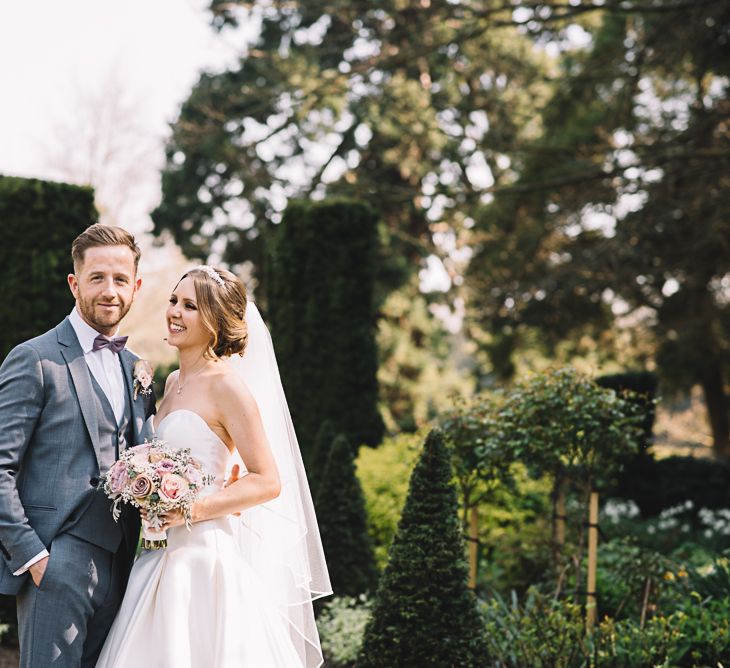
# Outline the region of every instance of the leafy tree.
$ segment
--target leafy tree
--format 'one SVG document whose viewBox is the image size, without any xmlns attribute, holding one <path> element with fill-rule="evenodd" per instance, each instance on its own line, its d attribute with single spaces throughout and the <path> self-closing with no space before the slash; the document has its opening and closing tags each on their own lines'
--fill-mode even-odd
<svg viewBox="0 0 730 668">
<path fill-rule="evenodd" d="M 606 489 L 629 456 L 637 452 L 642 438 L 645 413 L 642 406 L 598 385 L 589 378 L 568 367 L 530 377 L 517 383 L 501 409 L 502 428 L 508 436 L 511 451 L 538 475 L 547 475 L 553 480 L 553 560 L 559 569 L 558 590 L 562 586 L 564 554 L 566 491 L 572 484 L 587 505 L 591 492 Z M 581 581 L 580 574 L 583 546 L 583 528 L 579 530 L 578 556 L 572 560 L 576 568 L 576 582 Z"/>
<path fill-rule="evenodd" d="M 655 339 L 654 354 L 664 380 L 681 389 L 696 383 L 703 386 L 717 453 L 730 457 L 728 402 L 725 393 L 730 362 L 727 352 L 730 335 L 727 276 L 730 269 L 726 243 L 730 230 L 723 212 L 729 204 L 725 176 L 729 168 L 727 123 L 729 119 L 727 37 L 730 21 L 730 9 L 725 1 L 707 0 L 695 3 L 606 3 L 605 11 L 590 3 L 573 3 L 576 12 L 561 13 L 558 4 L 548 4 L 544 12 L 553 35 L 570 26 L 579 27 L 572 15 L 580 10 L 596 13 L 592 22 L 582 23 L 589 46 L 562 59 L 563 74 L 542 116 L 543 136 L 523 147 L 522 158 L 514 160 L 515 183 L 500 192 L 477 220 L 474 236 L 476 251 L 469 278 L 470 288 L 484 298 L 471 301 L 473 318 L 494 335 L 489 344 L 493 365 L 504 377 L 511 374 L 514 355 L 536 330 L 548 350 L 564 340 L 578 341 L 587 334 L 605 346 L 612 322 L 649 329 Z M 533 8 L 535 29 L 540 28 L 539 9 Z"/>
<path fill-rule="evenodd" d="M 550 473 L 558 483 L 568 478 L 579 482 L 582 488 L 588 490 L 604 486 L 610 481 L 628 455 L 637 452 L 644 435 L 643 425 L 645 417 L 643 407 L 610 389 L 603 388 L 586 376 L 567 366 L 518 381 L 501 408 L 502 427 L 517 458 L 531 466 L 538 474 Z"/>
<path fill-rule="evenodd" d="M 271 247 L 269 281 L 269 305 L 271 330 L 293 419 L 296 426 L 305 461 L 310 462 L 314 441 L 323 420 L 331 420 L 336 433 L 343 433 L 356 450 L 361 444 L 378 445 L 383 435 L 383 423 L 377 409 L 377 353 L 375 343 L 375 317 L 373 300 L 376 244 L 376 216 L 368 206 L 348 200 L 334 200 L 322 202 L 296 202 L 289 205 Z"/>
<path fill-rule="evenodd" d="M 478 506 L 492 499 L 496 492 L 505 486 L 509 487 L 513 485 L 512 470 L 515 460 L 506 431 L 500 418 L 500 407 L 504 399 L 502 393 L 495 393 L 490 396 L 482 396 L 467 402 L 457 401 L 455 407 L 441 418 L 441 425 L 451 454 L 464 516 L 464 526 L 470 542 L 470 585 L 476 588 L 480 540 Z"/>
<path fill-rule="evenodd" d="M 353 449 L 344 435 L 340 434 L 332 441 L 327 461 L 323 470 L 315 499 L 319 526 L 333 589 L 338 596 L 354 596 L 374 591 L 378 576 L 372 544 L 368 534 L 363 493 L 355 472 Z"/>
<path fill-rule="evenodd" d="M 66 184 L 14 177 L 0 176 L 0 218 L 3 222 L 3 243 L 0 249 L 0 264 L 3 268 L 2 283 L 4 298 L 0 307 L 0 320 L 4 324 L 0 333 L 0 360 L 18 343 L 42 333 L 62 320 L 72 308 L 73 298 L 67 286 L 66 276 L 72 269 L 70 252 L 72 240 L 95 220 L 96 214 L 94 207 L 93 190 Z"/>
<path fill-rule="evenodd" d="M 429 309 L 429 304 L 426 296 L 418 294 L 415 285 L 408 284 L 389 295 L 379 309 L 378 332 L 377 338 L 379 357 L 378 379 L 379 383 L 380 409 L 389 432 L 414 431 L 435 418 L 440 411 L 445 410 L 451 405 L 453 395 L 469 395 L 473 390 L 473 381 L 460 366 L 466 367 L 467 354 L 463 340 L 449 333 L 442 322 Z"/>
<path fill-rule="evenodd" d="M 501 414 L 501 407 L 505 400 L 504 393 L 495 392 L 489 395 L 483 395 L 468 401 L 457 401 L 454 407 L 441 416 L 440 425 L 451 454 L 461 497 L 462 506 L 465 512 L 470 508 L 487 499 L 495 488 L 510 480 L 510 469 L 515 460 L 511 447 L 510 435 L 505 426 L 511 424 L 504 420 Z"/>
<path fill-rule="evenodd" d="M 359 668 L 401 666 L 487 666 L 487 657 L 483 623 L 477 609 L 475 596 L 467 587 L 467 569 L 464 557 L 464 545 L 457 513 L 457 502 L 448 452 L 439 431 L 433 431 L 426 440 L 422 454 L 411 477 L 410 488 L 396 537 L 391 548 L 387 567 L 381 578 L 372 614 L 356 664 Z"/>
<path fill-rule="evenodd" d="M 448 234 L 468 223 L 492 181 L 501 182 L 507 170 L 501 147 L 535 132 L 533 103 L 547 94 L 542 78 L 545 58 L 533 50 L 531 40 L 511 26 L 494 29 L 482 2 L 403 2 L 399 0 L 338 2 L 323 0 L 210 2 L 215 27 L 221 30 L 238 23 L 261 26 L 251 45 L 241 45 L 241 58 L 235 67 L 218 74 L 203 74 L 184 104 L 167 146 L 167 164 L 162 178 L 163 200 L 153 215 L 156 234 L 169 229 L 188 256 L 208 256 L 215 240 L 226 239 L 226 258 L 235 263 L 253 259 L 259 272 L 270 227 L 280 221 L 286 199 L 339 194 L 362 198 L 377 208 L 383 224 L 384 252 L 389 261 L 381 266 L 379 283 L 390 288 L 401 284 L 413 271 L 414 261 L 435 250 L 433 234 Z"/>
</svg>

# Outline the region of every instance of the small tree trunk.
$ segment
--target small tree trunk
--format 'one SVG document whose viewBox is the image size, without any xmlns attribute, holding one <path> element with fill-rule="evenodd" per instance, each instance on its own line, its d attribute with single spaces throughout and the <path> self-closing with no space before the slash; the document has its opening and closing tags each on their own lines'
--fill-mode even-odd
<svg viewBox="0 0 730 668">
<path fill-rule="evenodd" d="M 598 514 L 599 496 L 597 492 L 591 492 L 590 496 L 589 513 L 588 542 L 588 571 L 587 575 L 586 628 L 588 633 L 591 633 L 597 617 L 597 603 L 596 582 L 598 535 Z"/>
<path fill-rule="evenodd" d="M 647 613 L 650 597 L 652 581 L 651 578 L 647 578 L 645 585 L 643 598 L 642 603 L 642 607 L 640 615 L 640 628 L 643 629 L 645 625 Z"/>
<path fill-rule="evenodd" d="M 721 364 L 716 364 L 704 373 L 702 379 L 702 386 L 713 438 L 713 448 L 716 456 L 726 459 L 730 459 L 730 420 L 728 414 L 728 401 L 725 392 Z"/>
<path fill-rule="evenodd" d="M 566 512 L 566 504 L 565 487 L 562 481 L 556 481 L 554 491 L 553 543 L 556 559 L 561 554 L 565 544 Z"/>
<path fill-rule="evenodd" d="M 473 505 L 469 511 L 469 586 L 472 590 L 476 589 L 478 569 L 478 509 L 477 505 Z"/>
</svg>

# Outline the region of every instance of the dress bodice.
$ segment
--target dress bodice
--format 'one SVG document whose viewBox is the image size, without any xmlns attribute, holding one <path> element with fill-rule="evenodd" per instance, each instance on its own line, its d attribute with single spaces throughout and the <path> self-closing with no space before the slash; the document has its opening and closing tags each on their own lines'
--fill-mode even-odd
<svg viewBox="0 0 730 668">
<path fill-rule="evenodd" d="M 176 409 L 153 425 L 156 437 L 165 441 L 168 446 L 175 449 L 189 448 L 192 456 L 196 458 L 202 465 L 204 474 L 211 474 L 215 476 L 214 482 L 201 490 L 200 496 L 204 496 L 215 491 L 223 486 L 231 455 L 225 444 L 200 415 L 189 409 Z"/>
</svg>

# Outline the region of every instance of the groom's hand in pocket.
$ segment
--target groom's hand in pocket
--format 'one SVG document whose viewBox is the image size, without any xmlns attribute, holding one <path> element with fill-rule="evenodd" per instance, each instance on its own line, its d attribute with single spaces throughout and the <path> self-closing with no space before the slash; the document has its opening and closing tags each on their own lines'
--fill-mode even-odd
<svg viewBox="0 0 730 668">
<path fill-rule="evenodd" d="M 229 477 L 224 484 L 224 488 L 229 486 L 237 481 L 240 477 L 240 466 L 236 463 L 232 468 Z M 239 517 L 241 514 L 240 512 L 236 512 L 232 514 Z"/>
<path fill-rule="evenodd" d="M 48 563 L 49 557 L 44 557 L 29 567 L 29 571 L 34 583 L 36 587 L 39 587 L 43 579 Z"/>
</svg>

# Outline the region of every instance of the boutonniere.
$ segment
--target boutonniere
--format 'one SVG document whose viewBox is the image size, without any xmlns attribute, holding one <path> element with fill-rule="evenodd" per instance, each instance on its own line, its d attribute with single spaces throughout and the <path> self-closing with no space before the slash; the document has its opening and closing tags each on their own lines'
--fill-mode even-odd
<svg viewBox="0 0 730 668">
<path fill-rule="evenodd" d="M 134 386 L 133 384 L 134 392 L 133 398 L 136 399 L 140 392 L 144 395 L 150 395 L 152 392 L 153 369 L 150 363 L 146 360 L 142 359 L 137 359 L 134 364 L 133 370 Z"/>
</svg>

